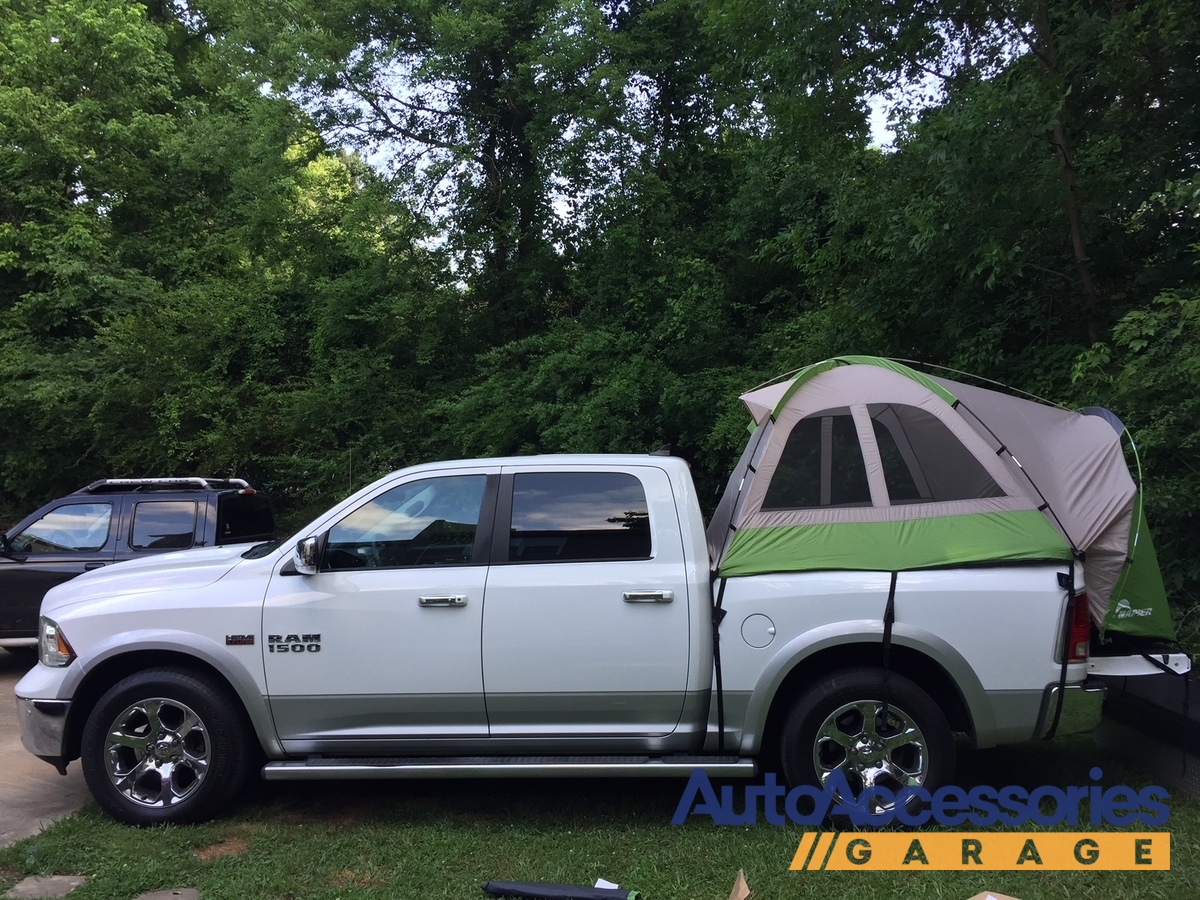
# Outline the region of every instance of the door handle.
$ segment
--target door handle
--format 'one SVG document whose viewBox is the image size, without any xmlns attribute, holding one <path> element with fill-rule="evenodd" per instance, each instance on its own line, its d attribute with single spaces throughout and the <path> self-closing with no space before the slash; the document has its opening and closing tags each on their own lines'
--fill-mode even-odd
<svg viewBox="0 0 1200 900">
<path fill-rule="evenodd" d="M 90 562 L 85 564 L 84 569 L 86 571 L 94 570 L 102 567 L 106 564 L 103 562 Z"/>
<path fill-rule="evenodd" d="M 441 607 L 463 607 L 467 605 L 467 595 L 446 595 L 444 596 L 420 596 L 418 601 L 420 607 L 424 608 Z"/>
<path fill-rule="evenodd" d="M 667 590 L 657 590 L 655 591 L 625 591 L 623 594 L 623 601 L 629 603 L 668 603 L 673 601 L 673 591 Z"/>
</svg>

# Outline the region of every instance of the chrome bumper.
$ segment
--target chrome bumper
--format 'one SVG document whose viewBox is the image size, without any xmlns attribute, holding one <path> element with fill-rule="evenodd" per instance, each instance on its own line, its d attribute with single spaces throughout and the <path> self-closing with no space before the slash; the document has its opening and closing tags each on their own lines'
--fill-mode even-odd
<svg viewBox="0 0 1200 900">
<path fill-rule="evenodd" d="M 67 715 L 71 701 L 30 699 L 16 696 L 22 743 L 27 750 L 54 765 L 61 771 L 65 769 Z"/>
<path fill-rule="evenodd" d="M 1066 685 L 1060 714 L 1053 736 L 1063 736 L 1089 732 L 1095 729 L 1101 721 L 1106 685 L 1097 678 L 1089 677 L 1082 682 Z M 1055 683 L 1045 687 L 1035 738 L 1046 738 L 1054 724 L 1059 695 L 1059 684 Z"/>
</svg>

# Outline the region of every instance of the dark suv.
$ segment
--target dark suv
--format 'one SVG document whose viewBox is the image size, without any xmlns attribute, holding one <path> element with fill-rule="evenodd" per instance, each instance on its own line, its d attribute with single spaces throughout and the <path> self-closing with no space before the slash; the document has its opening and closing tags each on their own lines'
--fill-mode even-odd
<svg viewBox="0 0 1200 900">
<path fill-rule="evenodd" d="M 149 554 L 196 547 L 265 541 L 275 537 L 276 526 L 271 502 L 242 479 L 184 478 L 113 479 L 96 481 L 70 495 L 47 504 L 0 537 L 0 648 L 35 647 L 39 610 L 43 596 L 52 587 L 83 572 Z"/>
</svg>

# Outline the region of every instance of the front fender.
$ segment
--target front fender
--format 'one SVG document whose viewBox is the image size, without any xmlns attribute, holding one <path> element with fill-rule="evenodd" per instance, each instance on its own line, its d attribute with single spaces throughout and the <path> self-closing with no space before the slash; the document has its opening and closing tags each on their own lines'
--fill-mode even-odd
<svg viewBox="0 0 1200 900">
<path fill-rule="evenodd" d="M 156 629 L 121 633 L 104 638 L 89 650 L 88 658 L 69 668 L 58 689 L 58 697 L 65 699 L 73 698 L 80 689 L 97 671 L 121 657 L 154 652 L 167 652 L 198 660 L 213 668 L 233 688 L 246 711 L 260 743 L 270 756 L 278 756 L 283 754 L 263 692 L 242 655 L 236 655 L 227 647 L 197 633 L 165 629 Z M 254 665 L 262 668 L 261 650 L 256 647 L 242 647 L 238 650 L 254 652 Z"/>
</svg>

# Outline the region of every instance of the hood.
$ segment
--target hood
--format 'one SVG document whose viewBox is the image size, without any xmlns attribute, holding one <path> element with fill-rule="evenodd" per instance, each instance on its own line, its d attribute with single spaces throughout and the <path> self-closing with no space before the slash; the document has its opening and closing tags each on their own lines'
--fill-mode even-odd
<svg viewBox="0 0 1200 900">
<path fill-rule="evenodd" d="M 42 610 L 46 615 L 79 602 L 121 595 L 203 588 L 219 580 L 243 560 L 241 556 L 251 545 L 242 544 L 228 547 L 202 548 L 164 553 L 118 563 L 85 573 L 51 589 L 43 599 Z"/>
</svg>

